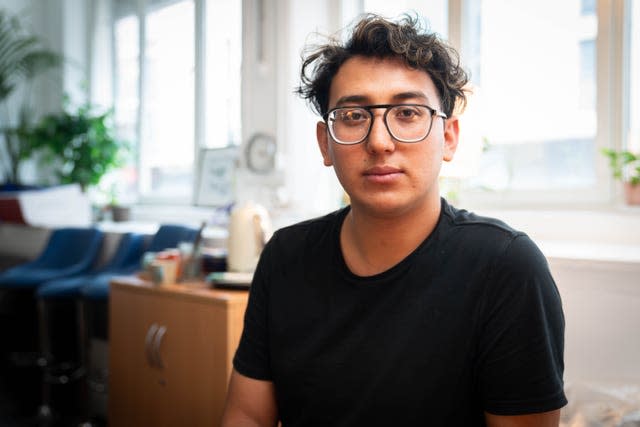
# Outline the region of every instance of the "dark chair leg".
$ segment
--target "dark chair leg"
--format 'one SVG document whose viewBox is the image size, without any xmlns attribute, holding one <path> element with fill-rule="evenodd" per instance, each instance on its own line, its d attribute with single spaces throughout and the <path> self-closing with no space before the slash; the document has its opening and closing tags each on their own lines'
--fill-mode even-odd
<svg viewBox="0 0 640 427">
<path fill-rule="evenodd" d="M 88 315 L 86 306 L 81 298 L 76 300 L 77 326 L 78 354 L 78 359 L 80 364 L 84 370 L 84 376 L 80 380 L 80 402 L 81 420 L 80 427 L 89 427 L 93 426 L 91 420 L 91 412 L 89 406 L 90 400 L 89 379 L 91 372 L 91 364 L 89 356 L 89 350 Z"/>
<path fill-rule="evenodd" d="M 52 417 L 51 404 L 51 386 L 46 377 L 46 371 L 52 360 L 52 351 L 50 335 L 51 332 L 49 328 L 50 321 L 46 304 L 44 300 L 39 299 L 37 303 L 39 329 L 39 350 L 40 354 L 37 361 L 38 366 L 43 370 L 43 378 L 41 384 L 41 401 L 38 410 L 38 417 L 42 419 L 48 419 Z"/>
<path fill-rule="evenodd" d="M 104 308 L 103 304 L 90 300 L 83 300 L 82 303 L 84 307 L 84 321 L 86 326 L 84 330 L 86 344 L 85 348 L 87 356 L 87 386 L 89 401 L 89 408 L 90 418 L 99 425 L 104 425 L 106 415 L 103 411 L 106 397 L 108 393 L 108 372 L 102 365 L 104 362 L 101 352 L 104 351 L 101 345 L 95 346 L 97 340 L 107 340 L 106 333 L 103 327 Z"/>
<path fill-rule="evenodd" d="M 90 427 L 88 407 L 87 364 L 88 358 L 84 308 L 81 303 L 69 300 L 62 301 L 38 299 L 39 341 L 40 356 L 37 363 L 42 368 L 41 395 L 41 400 L 37 415 L 41 423 L 49 423 L 62 416 L 77 419 L 78 426 Z M 63 340 L 63 347 L 60 346 L 61 331 L 67 331 L 60 326 L 68 327 L 71 318 L 75 324 L 73 334 L 75 341 L 71 347 L 71 341 Z M 60 393 L 63 400 L 62 407 L 73 408 L 73 412 L 65 413 L 65 409 L 58 408 L 62 412 L 54 411 L 53 399 L 56 399 L 56 405 L 62 404 L 54 393 Z"/>
<path fill-rule="evenodd" d="M 36 413 L 41 401 L 40 387 L 42 370 L 36 365 L 39 355 L 38 316 L 36 300 L 32 289 L 1 289 L 0 294 L 0 366 L 0 388 L 6 390 L 2 396 L 3 414 L 14 413 L 20 416 L 32 416 Z"/>
</svg>

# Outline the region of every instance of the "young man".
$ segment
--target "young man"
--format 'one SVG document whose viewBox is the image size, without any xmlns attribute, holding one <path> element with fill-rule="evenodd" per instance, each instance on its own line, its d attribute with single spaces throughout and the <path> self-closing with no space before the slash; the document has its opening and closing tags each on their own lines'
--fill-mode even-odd
<svg viewBox="0 0 640 427">
<path fill-rule="evenodd" d="M 455 109 L 464 103 L 467 77 L 458 64 L 456 54 L 434 35 L 422 33 L 416 21 L 408 16 L 398 23 L 367 15 L 358 24 L 344 46 L 334 41 L 310 54 L 303 64 L 301 94 L 311 101 L 324 120 L 317 124 L 317 139 L 325 165 L 333 167 L 352 204 L 326 216 L 278 230 L 265 248 L 255 274 L 241 342 L 236 353 L 223 426 L 275 426 L 279 419 L 284 426 L 558 426 L 560 408 L 566 404 L 562 382 L 564 320 L 559 296 L 543 255 L 525 234 L 514 230 L 503 223 L 454 208 L 439 196 L 438 177 L 442 161 L 451 161 L 457 146 L 459 129 Z"/>
</svg>

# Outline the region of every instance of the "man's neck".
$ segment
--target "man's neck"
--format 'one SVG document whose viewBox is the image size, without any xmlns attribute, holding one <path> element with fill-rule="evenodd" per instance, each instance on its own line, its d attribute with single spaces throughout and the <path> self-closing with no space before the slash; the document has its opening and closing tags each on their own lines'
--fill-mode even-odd
<svg viewBox="0 0 640 427">
<path fill-rule="evenodd" d="M 421 208 L 412 210 L 397 216 L 378 216 L 369 214 L 366 210 L 353 206 L 344 221 L 340 235 L 341 247 L 346 264 L 353 273 L 360 276 L 371 276 L 387 270 L 398 263 L 416 249 L 431 233 L 436 227 L 440 214 L 441 209 L 440 198 L 436 202 L 432 202 Z"/>
</svg>

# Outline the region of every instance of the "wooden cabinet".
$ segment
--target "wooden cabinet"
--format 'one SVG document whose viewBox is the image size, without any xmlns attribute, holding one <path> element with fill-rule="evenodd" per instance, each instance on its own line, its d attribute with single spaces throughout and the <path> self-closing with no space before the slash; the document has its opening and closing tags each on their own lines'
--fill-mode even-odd
<svg viewBox="0 0 640 427">
<path fill-rule="evenodd" d="M 109 366 L 109 425 L 113 427 L 126 426 L 219 426 L 232 366 L 232 359 L 240 337 L 247 300 L 247 292 L 206 289 L 203 284 L 155 286 L 136 278 L 121 278 L 111 283 L 109 325 L 110 343 Z"/>
</svg>

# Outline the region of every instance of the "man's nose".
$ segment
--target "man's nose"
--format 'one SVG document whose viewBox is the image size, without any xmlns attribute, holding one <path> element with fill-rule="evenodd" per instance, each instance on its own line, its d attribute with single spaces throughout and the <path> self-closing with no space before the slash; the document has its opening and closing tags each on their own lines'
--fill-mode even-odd
<svg viewBox="0 0 640 427">
<path fill-rule="evenodd" d="M 371 129 L 365 143 L 368 150 L 375 153 L 378 152 L 391 152 L 395 150 L 395 141 L 389 132 L 384 122 L 383 114 L 375 114 L 374 112 L 372 119 Z"/>
</svg>

